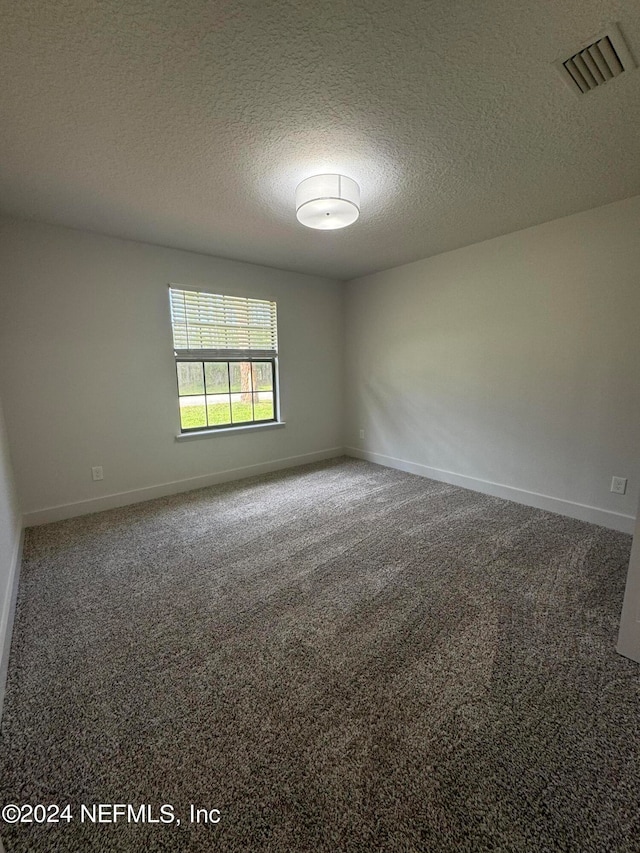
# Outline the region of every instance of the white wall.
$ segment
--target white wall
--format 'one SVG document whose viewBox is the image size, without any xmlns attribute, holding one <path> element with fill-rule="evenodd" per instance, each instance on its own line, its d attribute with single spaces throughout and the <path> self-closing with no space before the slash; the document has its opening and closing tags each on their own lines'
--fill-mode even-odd
<svg viewBox="0 0 640 853">
<path fill-rule="evenodd" d="M 25 221 L 3 220 L 0 229 L 0 253 L 3 271 L 0 328 L 0 385 L 19 495 L 28 524 L 101 508 L 124 501 L 123 494 L 139 490 L 125 499 L 141 499 L 168 491 L 162 484 L 188 480 L 182 487 L 203 485 L 221 472 L 243 468 L 250 474 L 283 459 L 301 463 L 342 449 L 343 298 L 341 285 L 334 281 Z M 169 282 L 278 302 L 281 403 L 286 427 L 176 442 L 179 426 L 168 297 Z M 90 468 L 96 464 L 104 467 L 104 481 L 92 482 Z M 115 494 L 114 501 L 93 499 Z"/>
<path fill-rule="evenodd" d="M 640 196 L 350 282 L 346 299 L 346 353 L 347 445 L 368 458 L 632 532 L 640 485 L 640 333 Z M 629 478 L 628 493 L 622 497 L 609 491 L 612 474 Z"/>
<path fill-rule="evenodd" d="M 640 663 L 640 510 L 637 515 L 626 585 L 617 648 L 619 653 Z"/>
<path fill-rule="evenodd" d="M 1 401 L 0 403 L 0 715 L 1 717 L 8 661 L 8 657 L 15 600 L 17 574 L 20 552 L 20 539 L 21 517 L 14 488 L 13 477 L 9 454 Z"/>
</svg>

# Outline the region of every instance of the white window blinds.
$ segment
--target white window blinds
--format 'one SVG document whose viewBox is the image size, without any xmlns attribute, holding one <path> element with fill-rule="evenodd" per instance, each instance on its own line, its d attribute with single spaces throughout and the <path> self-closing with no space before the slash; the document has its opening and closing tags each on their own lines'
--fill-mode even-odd
<svg viewBox="0 0 640 853">
<path fill-rule="evenodd" d="M 176 357 L 206 360 L 241 358 L 274 358 L 277 354 L 276 302 L 193 291 L 170 287 L 170 299 L 174 346 Z"/>
</svg>

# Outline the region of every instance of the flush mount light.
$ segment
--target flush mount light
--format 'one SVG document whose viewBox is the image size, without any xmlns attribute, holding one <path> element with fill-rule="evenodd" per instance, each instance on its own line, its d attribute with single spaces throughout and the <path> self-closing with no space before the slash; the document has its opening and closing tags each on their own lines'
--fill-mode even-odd
<svg viewBox="0 0 640 853">
<path fill-rule="evenodd" d="M 323 174 L 310 177 L 301 182 L 296 189 L 296 215 L 299 222 L 307 227 L 322 230 L 333 230 L 345 227 L 353 223 L 358 219 L 360 204 L 360 187 L 354 180 L 340 174 Z"/>
</svg>

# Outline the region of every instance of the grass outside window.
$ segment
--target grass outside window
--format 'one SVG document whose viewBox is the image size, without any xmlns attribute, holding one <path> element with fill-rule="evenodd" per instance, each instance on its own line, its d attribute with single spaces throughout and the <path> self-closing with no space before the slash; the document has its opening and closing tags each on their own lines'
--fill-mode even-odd
<svg viewBox="0 0 640 853">
<path fill-rule="evenodd" d="M 275 371 L 274 360 L 262 360 L 236 361 L 177 361 L 177 373 L 181 432 L 272 422 L 276 420 Z"/>
</svg>

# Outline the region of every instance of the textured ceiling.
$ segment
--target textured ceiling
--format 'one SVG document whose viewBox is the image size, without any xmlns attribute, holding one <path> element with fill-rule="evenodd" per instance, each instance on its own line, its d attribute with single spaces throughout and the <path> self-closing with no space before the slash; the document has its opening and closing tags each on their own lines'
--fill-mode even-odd
<svg viewBox="0 0 640 853">
<path fill-rule="evenodd" d="M 640 59 L 640 2 L 627 0 L 216 0 L 0 0 L 0 210 L 6 213 L 217 255 L 345 279 L 403 263 L 640 193 L 640 71 L 633 71 L 586 95 L 574 97 L 550 63 L 571 54 L 609 22 L 617 20 L 636 60 Z M 340 171 L 361 183 L 361 220 L 342 232 L 314 232 L 296 223 L 293 194 L 299 180 L 322 171 Z"/>
</svg>

